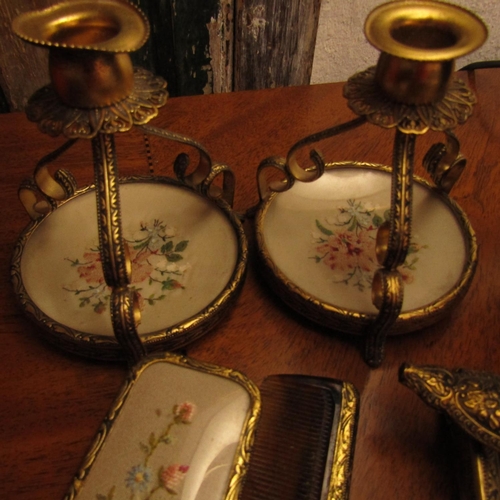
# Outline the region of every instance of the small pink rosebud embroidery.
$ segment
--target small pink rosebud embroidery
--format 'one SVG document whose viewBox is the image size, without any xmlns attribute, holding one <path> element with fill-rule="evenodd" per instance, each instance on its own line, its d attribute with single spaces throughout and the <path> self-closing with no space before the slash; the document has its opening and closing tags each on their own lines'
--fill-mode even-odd
<svg viewBox="0 0 500 500">
<path fill-rule="evenodd" d="M 195 406 L 191 403 L 185 402 L 174 406 L 173 412 L 176 422 L 186 424 L 190 423 L 192 419 L 195 410 Z"/>
<path fill-rule="evenodd" d="M 185 475 L 189 471 L 189 466 L 185 465 L 174 464 L 163 470 L 161 474 L 161 480 L 163 485 L 168 492 L 172 494 L 178 494 L 180 485 L 181 485 Z"/>
</svg>

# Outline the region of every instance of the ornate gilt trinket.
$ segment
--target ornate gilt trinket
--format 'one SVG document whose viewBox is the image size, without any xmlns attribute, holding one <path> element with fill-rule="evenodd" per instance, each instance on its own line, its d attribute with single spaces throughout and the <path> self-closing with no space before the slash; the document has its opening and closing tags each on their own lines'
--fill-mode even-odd
<svg viewBox="0 0 500 500">
<path fill-rule="evenodd" d="M 377 65 L 351 77 L 343 88 L 348 105 L 358 118 L 304 138 L 290 149 L 286 158 L 272 157 L 261 162 L 258 173 L 261 202 L 257 216 L 257 234 L 260 254 L 269 280 L 286 302 L 309 318 L 334 330 L 363 335 L 365 339 L 365 361 L 376 368 L 382 362 L 386 336 L 415 330 L 433 323 L 450 311 L 466 293 L 473 277 L 477 261 L 477 248 L 474 233 L 465 215 L 447 195 L 467 164 L 453 130 L 470 116 L 476 98 L 463 82 L 453 76 L 454 59 L 474 50 L 484 43 L 487 33 L 483 22 L 464 8 L 432 0 L 389 1 L 370 12 L 365 24 L 365 33 L 369 41 L 381 51 Z M 304 167 L 296 160 L 297 150 L 321 140 L 351 131 L 368 123 L 395 131 L 392 168 L 348 162 L 326 164 L 317 150 L 310 153 L 312 165 Z M 433 183 L 428 183 L 414 176 L 414 158 L 417 137 L 429 131 L 444 133 L 446 142 L 433 145 L 425 156 L 424 165 Z M 296 243 L 310 232 L 316 245 L 312 252 L 302 243 Z M 268 171 L 279 171 L 282 179 L 268 182 Z M 286 255 L 280 248 L 298 248 L 294 256 Z M 386 199 L 382 195 L 382 189 L 391 194 Z M 431 222 L 428 213 L 435 214 Z"/>
</svg>

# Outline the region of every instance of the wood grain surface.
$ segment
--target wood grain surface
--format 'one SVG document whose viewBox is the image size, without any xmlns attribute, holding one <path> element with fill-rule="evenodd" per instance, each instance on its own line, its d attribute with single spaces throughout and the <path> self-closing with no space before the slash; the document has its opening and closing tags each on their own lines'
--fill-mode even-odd
<svg viewBox="0 0 500 500">
<path fill-rule="evenodd" d="M 321 0 L 302 0 L 298 2 L 292 2 L 285 0 L 235 0 L 235 37 L 234 90 L 242 90 L 272 88 L 291 85 L 304 85 L 310 82 L 318 25 Z"/>
<path fill-rule="evenodd" d="M 457 498 L 451 460 L 439 415 L 425 406 L 416 396 L 398 383 L 398 367 L 404 362 L 500 371 L 500 268 L 498 264 L 500 176 L 500 97 L 498 82 L 500 70 L 481 70 L 463 74 L 477 93 L 479 102 L 471 119 L 456 131 L 469 164 L 452 194 L 471 219 L 479 244 L 479 265 L 470 290 L 461 306 L 447 319 L 418 333 L 389 339 L 384 362 L 380 369 L 372 370 L 361 360 L 361 339 L 333 332 L 307 321 L 282 304 L 262 280 L 255 257 L 252 219 L 245 222 L 251 248 L 249 270 L 243 290 L 232 310 L 214 330 L 185 350 L 193 358 L 237 369 L 259 384 L 269 374 L 294 373 L 329 377 L 353 382 L 362 396 L 350 500 L 449 500 Z M 9 277 L 10 260 L 15 240 L 29 221 L 17 198 L 18 185 L 33 172 L 35 162 L 64 141 L 43 136 L 22 114 L 0 115 L 0 159 L 2 174 L 0 261 L 0 338 L 3 354 L 0 366 L 0 498 L 7 500 L 41 500 L 62 498 L 127 374 L 125 365 L 97 362 L 70 355 L 46 342 L 42 329 L 30 323 L 18 308 Z M 231 165 L 237 177 L 235 209 L 241 211 L 258 202 L 255 175 L 258 163 L 269 155 L 285 155 L 289 147 L 301 137 L 353 118 L 342 97 L 342 84 L 320 85 L 170 99 L 154 124 L 195 138 L 206 146 L 214 159 Z M 322 142 L 319 147 L 327 160 L 361 160 L 390 164 L 393 132 L 367 124 L 362 130 Z M 149 172 L 143 136 L 133 132 L 117 137 L 118 159 L 122 174 Z M 70 168 L 82 185 L 92 179 L 90 144 L 82 140 L 58 162 Z M 178 148 L 155 137 L 150 139 L 153 163 L 157 174 L 172 175 L 171 162 Z M 442 140 L 440 135 L 428 134 L 417 141 L 417 166 L 430 143 Z"/>
<path fill-rule="evenodd" d="M 52 4 L 52 0 L 22 0 L 22 2 L 13 2 L 6 0 L 0 0 L 0 24 L 2 28 L 0 32 L 0 86 L 3 90 L 11 111 L 24 109 L 28 99 L 32 93 L 42 86 L 47 84 L 49 80 L 48 65 L 48 51 L 44 49 L 27 43 L 18 38 L 11 29 L 11 22 L 17 15 L 27 11 L 46 8 Z"/>
</svg>

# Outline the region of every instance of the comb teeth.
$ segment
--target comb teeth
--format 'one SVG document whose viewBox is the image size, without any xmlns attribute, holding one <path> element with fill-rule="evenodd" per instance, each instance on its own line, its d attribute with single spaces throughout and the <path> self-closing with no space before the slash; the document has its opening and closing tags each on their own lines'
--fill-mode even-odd
<svg viewBox="0 0 500 500">
<path fill-rule="evenodd" d="M 269 376 L 261 386 L 262 411 L 256 433 L 254 445 L 252 449 L 249 468 L 241 500 L 321 500 L 325 473 L 329 461 L 330 444 L 334 419 L 339 409 L 340 393 L 339 384 L 332 384 L 332 380 L 309 377 L 288 375 Z"/>
</svg>

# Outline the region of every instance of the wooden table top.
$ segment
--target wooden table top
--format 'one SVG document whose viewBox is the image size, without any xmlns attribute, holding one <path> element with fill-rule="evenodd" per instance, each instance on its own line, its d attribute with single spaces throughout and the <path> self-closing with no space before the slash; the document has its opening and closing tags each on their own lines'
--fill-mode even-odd
<svg viewBox="0 0 500 500">
<path fill-rule="evenodd" d="M 500 195 L 500 113 L 499 70 L 480 70 L 462 74 L 479 98 L 472 117 L 456 131 L 469 164 L 451 194 L 467 214 L 476 232 L 479 245 L 479 263 L 473 283 L 463 303 L 446 320 L 417 333 L 388 339 L 383 366 L 370 370 L 361 357 L 360 339 L 331 332 L 299 316 L 284 305 L 261 280 L 255 254 L 252 220 L 244 223 L 250 242 L 250 262 L 246 281 L 234 307 L 214 330 L 185 349 L 190 357 L 239 370 L 258 384 L 269 374 L 291 373 L 330 377 L 352 382 L 361 394 L 360 412 L 350 496 L 352 500 L 383 499 L 448 500 L 456 497 L 450 458 L 439 415 L 424 405 L 413 393 L 398 383 L 398 369 L 403 362 L 498 371 L 500 366 L 500 267 L 497 262 L 500 221 L 498 202 Z M 65 141 L 44 136 L 21 114 L 0 115 L 0 157 L 2 176 L 0 262 L 0 329 L 3 360 L 0 366 L 0 498 L 26 500 L 62 498 L 125 378 L 126 366 L 89 360 L 69 354 L 47 343 L 41 329 L 29 322 L 17 305 L 9 275 L 10 260 L 16 239 L 29 220 L 16 195 L 21 181 L 30 176 L 37 161 Z M 193 137 L 205 145 L 214 160 L 229 164 L 237 176 L 235 210 L 244 210 L 258 201 L 255 173 L 260 160 L 272 155 L 285 155 L 295 140 L 354 117 L 342 96 L 341 83 L 170 99 L 152 124 Z M 366 124 L 362 131 L 324 141 L 318 146 L 328 161 L 355 160 L 391 164 L 393 132 Z M 149 172 L 143 134 L 133 132 L 116 137 L 121 174 Z M 90 144 L 82 139 L 62 160 L 84 185 L 92 179 Z M 157 138 L 151 138 L 151 151 L 155 172 L 172 176 L 170 165 L 176 148 Z M 431 143 L 443 140 L 440 134 L 429 133 L 417 141 L 416 166 Z"/>
</svg>

